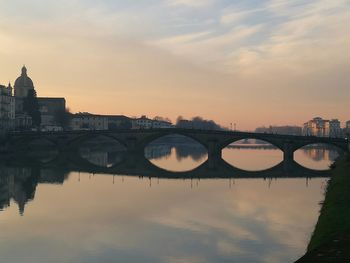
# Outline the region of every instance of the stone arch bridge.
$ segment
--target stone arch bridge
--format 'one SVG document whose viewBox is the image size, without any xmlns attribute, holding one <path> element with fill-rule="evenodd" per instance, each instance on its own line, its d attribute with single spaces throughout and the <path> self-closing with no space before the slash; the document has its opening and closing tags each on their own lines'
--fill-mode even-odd
<svg viewBox="0 0 350 263">
<path fill-rule="evenodd" d="M 208 150 L 208 158 L 206 165 L 208 169 L 215 169 L 222 161 L 222 150 L 231 143 L 244 139 L 258 139 L 272 144 L 283 152 L 283 163 L 287 165 L 294 162 L 294 152 L 304 146 L 319 143 L 332 145 L 346 152 L 350 152 L 350 145 L 348 139 L 308 136 L 300 136 L 284 135 L 264 133 L 239 132 L 235 131 L 215 131 L 187 129 L 168 128 L 170 129 L 152 129 L 130 130 L 106 131 L 76 131 L 54 132 L 25 132 L 17 133 L 15 132 L 7 134 L 6 138 L 2 138 L 1 147 L 3 151 L 15 153 L 19 152 L 35 150 L 30 148 L 31 142 L 39 140 L 46 140 L 52 143 L 57 150 L 62 153 L 77 152 L 83 143 L 97 137 L 102 136 L 108 137 L 118 142 L 127 149 L 127 153 L 131 156 L 130 162 L 137 162 L 140 160 L 145 159 L 144 154 L 144 150 L 147 145 L 157 139 L 169 135 L 176 134 L 188 137 L 203 145 Z"/>
</svg>

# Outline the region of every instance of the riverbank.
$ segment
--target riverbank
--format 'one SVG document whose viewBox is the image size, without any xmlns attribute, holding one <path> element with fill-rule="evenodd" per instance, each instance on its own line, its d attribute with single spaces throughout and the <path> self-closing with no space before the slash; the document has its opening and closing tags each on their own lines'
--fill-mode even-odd
<svg viewBox="0 0 350 263">
<path fill-rule="evenodd" d="M 328 183 L 325 200 L 322 207 L 318 221 L 308 247 L 307 254 L 300 259 L 295 263 L 315 262 L 316 263 L 330 262 L 334 263 L 339 262 L 350 262 L 350 155 L 341 159 L 336 162 L 334 170 L 332 172 L 332 177 Z"/>
</svg>

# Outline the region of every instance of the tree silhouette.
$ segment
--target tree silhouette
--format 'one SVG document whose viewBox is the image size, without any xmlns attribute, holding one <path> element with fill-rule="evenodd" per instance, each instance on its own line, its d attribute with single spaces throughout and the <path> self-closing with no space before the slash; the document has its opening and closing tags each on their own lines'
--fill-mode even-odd
<svg viewBox="0 0 350 263">
<path fill-rule="evenodd" d="M 34 89 L 30 89 L 32 90 L 29 90 L 27 96 L 24 100 L 23 105 L 23 110 L 32 118 L 32 122 L 34 126 L 39 127 L 41 123 L 41 115 L 39 109 L 39 105 L 38 103 L 36 91 Z"/>
</svg>

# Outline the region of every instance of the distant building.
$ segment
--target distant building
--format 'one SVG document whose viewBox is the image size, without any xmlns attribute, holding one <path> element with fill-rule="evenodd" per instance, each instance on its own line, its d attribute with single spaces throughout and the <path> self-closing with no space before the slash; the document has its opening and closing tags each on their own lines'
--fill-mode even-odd
<svg viewBox="0 0 350 263">
<path fill-rule="evenodd" d="M 122 115 L 103 115 L 107 117 L 108 121 L 108 130 L 112 130 L 127 129 L 131 129 L 132 127 L 132 122 L 130 118 L 126 116 Z"/>
<path fill-rule="evenodd" d="M 171 128 L 173 127 L 172 123 L 166 121 L 158 120 L 153 120 L 148 118 L 144 115 L 140 118 L 132 119 L 132 128 L 135 129 L 154 129 Z"/>
<path fill-rule="evenodd" d="M 350 121 L 347 121 L 345 125 L 345 128 L 350 130 Z"/>
<path fill-rule="evenodd" d="M 331 137 L 338 138 L 343 136 L 343 132 L 340 125 L 340 121 L 337 119 L 333 119 L 328 122 L 330 124 L 326 125 L 329 127 L 329 130 L 326 130 L 326 133 L 328 133 L 328 136 Z"/>
<path fill-rule="evenodd" d="M 12 88 L 10 83 L 7 87 L 3 85 L 0 85 L 0 131 L 5 131 L 14 129 L 15 121 L 15 99 L 12 93 Z"/>
<path fill-rule="evenodd" d="M 70 128 L 73 130 L 108 130 L 108 117 L 103 115 L 97 115 L 89 113 L 78 113 L 73 115 L 71 120 L 70 123 Z"/>
<path fill-rule="evenodd" d="M 28 76 L 27 72 L 27 68 L 23 66 L 21 71 L 21 75 L 16 79 L 14 87 L 15 104 L 15 108 L 16 118 L 15 123 L 16 129 L 28 129 L 32 127 L 32 120 L 30 116 L 24 111 L 23 106 L 25 98 L 27 97 L 30 90 L 35 90 L 35 88 L 32 79 Z M 66 103 L 64 98 L 52 98 L 38 97 L 39 110 L 41 115 L 41 121 L 40 128 L 43 130 L 52 130 L 56 131 L 58 130 L 62 130 L 62 125 L 56 115 L 60 112 L 65 112 L 66 107 Z"/>
<path fill-rule="evenodd" d="M 296 126 L 290 126 L 286 125 L 288 126 L 275 126 L 263 127 L 259 127 L 255 129 L 255 132 L 260 133 L 271 133 L 287 135 L 301 135 L 302 133 L 302 127 Z"/>
<path fill-rule="evenodd" d="M 303 135 L 308 136 L 315 136 L 324 137 L 325 135 L 325 131 L 326 127 L 325 123 L 327 123 L 322 118 L 318 117 L 316 117 L 309 121 L 305 123 L 304 122 L 303 131 Z"/>
<path fill-rule="evenodd" d="M 23 112 L 23 104 L 24 100 L 27 96 L 29 91 L 31 90 L 35 90 L 33 82 L 29 76 L 27 74 L 27 69 L 24 65 L 21 70 L 21 74 L 15 81 L 14 87 L 15 105 L 16 110 L 15 108 L 16 113 L 22 114 Z"/>
<path fill-rule="evenodd" d="M 18 130 L 25 130 L 31 127 L 32 127 L 32 119 L 28 114 L 24 113 L 16 113 L 15 118 L 15 129 Z"/>
<path fill-rule="evenodd" d="M 42 130 L 51 131 L 59 131 L 63 129 L 63 125 L 60 120 L 60 114 L 64 114 L 66 109 L 66 102 L 64 98 L 48 98 L 40 97 L 38 98 L 39 110 L 41 114 L 41 128 Z"/>
<path fill-rule="evenodd" d="M 350 121 L 347 121 L 345 124 L 344 133 L 348 136 L 350 136 Z"/>
<path fill-rule="evenodd" d="M 319 117 L 317 117 L 305 123 L 304 122 L 303 131 L 303 135 L 308 136 L 329 137 L 342 137 L 343 133 L 340 125 L 340 121 L 338 119 L 326 120 L 323 119 Z"/>
</svg>

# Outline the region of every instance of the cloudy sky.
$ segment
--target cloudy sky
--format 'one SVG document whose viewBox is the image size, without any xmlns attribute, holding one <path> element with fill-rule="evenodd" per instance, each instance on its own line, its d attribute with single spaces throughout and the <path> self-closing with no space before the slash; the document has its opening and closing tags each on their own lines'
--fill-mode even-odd
<svg viewBox="0 0 350 263">
<path fill-rule="evenodd" d="M 145 114 L 151 117 L 156 115 L 167 116 L 174 120 L 179 115 L 189 118 L 198 115 L 215 120 L 225 126 L 237 122 L 237 129 L 251 129 L 257 126 L 275 124 L 300 124 L 313 117 L 338 118 L 342 121 L 350 119 L 349 109 L 350 89 L 350 0 L 196 0 L 140 0 L 136 1 L 114 0 L 0 0 L 0 83 L 14 82 L 23 64 L 27 66 L 29 75 L 33 80 L 39 96 L 65 96 L 71 112 L 86 111 L 97 113 L 123 114 L 131 116 Z"/>
</svg>

